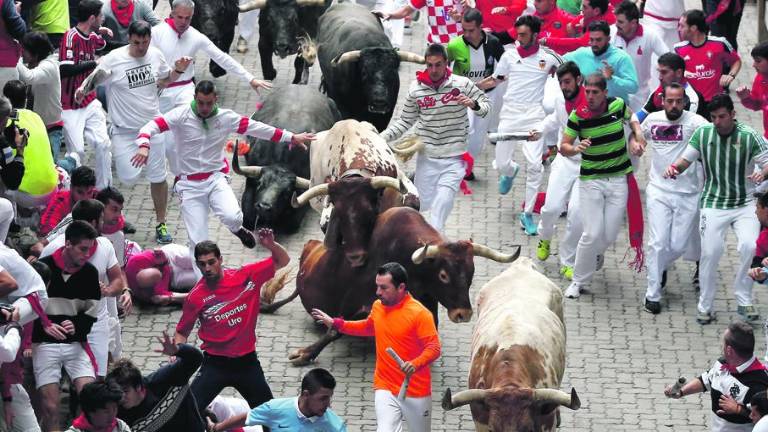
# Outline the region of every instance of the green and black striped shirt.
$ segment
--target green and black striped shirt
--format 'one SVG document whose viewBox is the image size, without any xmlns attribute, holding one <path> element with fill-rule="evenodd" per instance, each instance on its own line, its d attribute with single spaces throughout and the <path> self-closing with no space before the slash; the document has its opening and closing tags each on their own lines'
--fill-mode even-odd
<svg viewBox="0 0 768 432">
<path fill-rule="evenodd" d="M 607 111 L 599 116 L 585 116 L 588 112 L 586 106 L 579 107 L 571 112 L 564 133 L 572 138 L 590 139 L 591 145 L 581 153 L 580 179 L 585 180 L 607 178 L 626 175 L 632 171 L 632 166 L 627 149 L 624 131 L 624 123 L 630 120 L 631 112 L 621 98 L 608 97 L 607 102 Z"/>
</svg>

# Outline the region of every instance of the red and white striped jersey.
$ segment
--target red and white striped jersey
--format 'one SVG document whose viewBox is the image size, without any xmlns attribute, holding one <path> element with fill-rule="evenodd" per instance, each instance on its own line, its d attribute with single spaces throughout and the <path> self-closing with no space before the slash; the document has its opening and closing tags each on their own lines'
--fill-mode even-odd
<svg viewBox="0 0 768 432">
<path fill-rule="evenodd" d="M 93 32 L 87 35 L 83 34 L 75 26 L 66 32 L 61 42 L 59 54 L 59 60 L 61 65 L 76 65 L 86 61 L 94 61 L 96 51 L 105 47 L 106 43 L 102 37 Z M 92 68 L 81 72 L 74 76 L 61 78 L 61 94 L 62 110 L 84 108 L 96 98 L 96 92 L 93 91 L 86 95 L 83 101 L 79 104 L 75 102 L 75 92 L 91 72 Z"/>
</svg>

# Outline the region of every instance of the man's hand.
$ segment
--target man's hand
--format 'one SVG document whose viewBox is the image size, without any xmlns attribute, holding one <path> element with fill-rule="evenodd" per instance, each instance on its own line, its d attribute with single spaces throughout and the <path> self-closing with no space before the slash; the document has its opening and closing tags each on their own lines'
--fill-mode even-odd
<svg viewBox="0 0 768 432">
<path fill-rule="evenodd" d="M 505 7 L 494 7 L 493 9 L 492 7 L 491 14 L 494 15 L 505 15 L 507 12 L 507 8 Z"/>
<path fill-rule="evenodd" d="M 76 89 L 75 94 L 75 100 L 79 105 L 84 100 L 85 94 L 85 93 L 82 87 L 80 87 Z"/>
<path fill-rule="evenodd" d="M 529 141 L 536 141 L 540 140 L 542 136 L 541 132 L 540 132 L 536 130 L 530 130 L 529 133 L 529 135 L 527 139 Z"/>
<path fill-rule="evenodd" d="M 762 183 L 765 179 L 765 177 L 761 171 L 755 171 L 746 178 L 750 179 L 753 183 L 757 184 Z"/>
<path fill-rule="evenodd" d="M 61 324 L 63 328 L 67 334 L 74 335 L 75 333 L 75 326 L 73 322 L 69 320 L 64 320 Z"/>
<path fill-rule="evenodd" d="M 547 38 L 545 37 L 541 38 L 540 38 L 538 42 L 540 46 L 547 46 Z"/>
<path fill-rule="evenodd" d="M 476 104 L 475 100 L 463 94 L 459 94 L 456 98 L 456 102 L 468 108 L 474 108 Z"/>
<path fill-rule="evenodd" d="M 577 153 L 581 153 L 591 146 L 591 140 L 588 138 L 584 138 L 586 139 L 581 139 L 575 149 Z"/>
<path fill-rule="evenodd" d="M 119 300 L 120 304 L 124 312 L 125 317 L 130 314 L 132 310 L 132 296 L 131 291 L 126 290 L 120 295 Z"/>
<path fill-rule="evenodd" d="M 680 172 L 675 164 L 671 164 L 665 171 L 663 175 L 663 178 L 667 178 L 676 179 L 677 175 L 681 174 L 680 173 Z"/>
<path fill-rule="evenodd" d="M 683 397 L 682 390 L 676 391 L 672 391 L 674 390 L 673 386 L 668 386 L 664 388 L 664 393 L 666 397 L 674 399 L 679 399 Z"/>
<path fill-rule="evenodd" d="M 750 89 L 748 87 L 744 86 L 740 86 L 736 91 L 736 95 L 742 100 L 747 98 L 750 97 L 751 93 Z"/>
<path fill-rule="evenodd" d="M 156 349 L 155 352 L 171 357 L 175 357 L 179 351 L 178 346 L 171 338 L 165 330 L 162 333 L 162 337 L 156 337 L 158 341 L 161 345 L 161 349 Z"/>
<path fill-rule="evenodd" d="M 98 29 L 98 33 L 103 36 L 107 36 L 111 38 L 114 36 L 112 30 L 107 27 L 101 27 Z"/>
<path fill-rule="evenodd" d="M 449 5 L 448 10 L 449 16 L 456 22 L 460 23 L 462 19 L 463 15 L 461 11 L 460 10 L 454 7 L 450 7 Z"/>
<path fill-rule="evenodd" d="M 416 368 L 411 362 L 407 361 L 406 361 L 401 365 L 400 369 L 408 376 L 412 375 L 416 370 Z"/>
<path fill-rule="evenodd" d="M 721 76 L 719 82 L 720 86 L 724 88 L 729 86 L 734 80 L 734 77 L 730 75 L 726 74 Z"/>
<path fill-rule="evenodd" d="M 267 249 L 271 250 L 275 245 L 274 233 L 272 229 L 266 228 L 261 228 L 256 231 L 256 236 L 259 244 L 263 247 Z"/>
<path fill-rule="evenodd" d="M 636 140 L 632 140 L 630 147 L 630 151 L 632 155 L 639 157 L 643 155 L 646 147 L 646 143 L 644 140 L 640 140 L 634 139 Z"/>
<path fill-rule="evenodd" d="M 754 280 L 758 282 L 762 282 L 768 278 L 768 274 L 762 269 L 764 268 L 757 267 L 753 268 L 748 271 L 748 276 Z"/>
<path fill-rule="evenodd" d="M 174 62 L 174 67 L 176 71 L 178 71 L 185 72 L 190 65 L 191 65 L 193 61 L 192 57 L 186 56 L 182 56 Z"/>
<path fill-rule="evenodd" d="M 602 61 L 602 62 L 604 66 L 601 70 L 604 77 L 607 81 L 611 80 L 614 73 L 614 70 L 612 66 L 605 60 Z"/>
<path fill-rule="evenodd" d="M 49 326 L 44 328 L 44 332 L 51 337 L 57 340 L 65 340 L 67 331 L 64 327 L 58 324 L 53 323 Z"/>
<path fill-rule="evenodd" d="M 298 146 L 302 149 L 307 150 L 307 144 L 316 139 L 316 135 L 313 133 L 300 133 L 298 134 L 294 134 L 289 145 L 289 150 L 293 148 L 294 146 Z"/>
<path fill-rule="evenodd" d="M 143 147 L 139 147 L 139 149 L 135 155 L 131 158 L 131 162 L 134 167 L 138 168 L 143 166 L 147 164 L 149 152 L 149 148 Z"/>
<path fill-rule="evenodd" d="M 268 81 L 262 80 L 261 80 L 254 78 L 249 83 L 252 89 L 256 91 L 258 93 L 260 88 L 261 89 L 271 89 L 273 84 Z"/>
<path fill-rule="evenodd" d="M 333 318 L 324 312 L 319 309 L 315 308 L 311 310 L 311 315 L 314 320 L 323 324 L 328 328 L 332 328 L 333 324 Z"/>
<path fill-rule="evenodd" d="M 729 395 L 721 395 L 719 401 L 719 409 L 716 413 L 719 415 L 739 415 L 741 411 L 741 408 L 737 401 Z"/>
</svg>

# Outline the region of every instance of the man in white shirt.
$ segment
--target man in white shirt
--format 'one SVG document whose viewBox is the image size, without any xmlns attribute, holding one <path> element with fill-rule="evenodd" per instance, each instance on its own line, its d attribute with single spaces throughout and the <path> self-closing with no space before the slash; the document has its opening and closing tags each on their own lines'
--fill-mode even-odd
<svg viewBox="0 0 768 432">
<path fill-rule="evenodd" d="M 648 285 L 645 298 L 644 308 L 648 313 L 657 314 L 661 311 L 660 301 L 662 296 L 662 274 L 670 264 L 683 255 L 686 249 L 692 228 L 698 221 L 699 194 L 701 189 L 701 179 L 697 169 L 688 170 L 672 179 L 663 176 L 665 170 L 680 157 L 687 147 L 690 138 L 698 127 L 707 123 L 706 119 L 694 113 L 685 110 L 685 90 L 680 83 L 671 83 L 665 87 L 663 98 L 663 110 L 648 115 L 641 127 L 647 143 L 651 145 L 653 153 L 646 192 L 647 219 L 649 224 L 649 235 L 646 257 Z M 638 146 L 633 150 L 636 155 L 642 154 L 645 149 Z"/>
<path fill-rule="evenodd" d="M 670 51 L 669 47 L 653 27 L 644 27 L 639 23 L 640 11 L 634 3 L 626 1 L 618 5 L 615 10 L 616 24 L 611 27 L 611 40 L 615 46 L 627 52 L 633 61 L 636 70 L 638 83 L 638 90 L 630 96 L 629 105 L 633 112 L 638 112 L 643 106 L 651 90 L 650 83 L 653 77 L 652 71 L 653 67 L 652 59 L 653 55 L 658 57 Z"/>
<path fill-rule="evenodd" d="M 660 35 L 667 46 L 672 47 L 681 40 L 677 30 L 677 25 L 681 16 L 686 9 L 684 0 L 645 0 L 643 11 L 643 24 L 649 27 L 655 28 Z"/>
<path fill-rule="evenodd" d="M 505 80 L 509 82 L 506 92 L 503 97 L 503 105 L 500 112 L 499 133 L 509 133 L 523 135 L 529 135 L 535 125 L 546 117 L 541 103 L 547 79 L 563 61 L 555 52 L 546 47 L 539 45 L 538 40 L 542 22 L 537 16 L 525 15 L 517 19 L 515 26 L 518 36 L 514 49 L 507 50 L 502 56 L 491 80 L 493 85 Z M 527 162 L 525 200 L 524 210 L 519 216 L 521 226 L 527 235 L 536 235 L 538 231 L 532 215 L 543 177 L 542 155 L 546 148 L 539 136 L 522 142 L 523 153 Z M 494 167 L 500 172 L 499 193 L 503 195 L 510 191 L 520 166 L 514 161 L 514 154 L 518 141 L 497 141 Z"/>
<path fill-rule="evenodd" d="M 199 82 L 195 88 L 194 100 L 186 105 L 180 106 L 144 125 L 140 130 L 136 142 L 138 150 L 133 159 L 134 166 L 140 167 L 146 164 L 150 154 L 152 137 L 168 131 L 173 132 L 177 162 L 170 167 L 175 177 L 174 189 L 179 198 L 182 216 L 186 227 L 190 246 L 190 254 L 197 243 L 208 239 L 208 213 L 210 208 L 219 217 L 223 224 L 249 248 L 253 248 L 256 242 L 253 234 L 242 226 L 243 215 L 238 202 L 226 178 L 228 167 L 225 163 L 224 146 L 230 134 L 236 133 L 290 145 L 302 145 L 315 139 L 312 133 L 294 134 L 245 117 L 231 110 L 219 108 L 215 85 L 210 81 L 204 80 Z"/>
<path fill-rule="evenodd" d="M 133 21 L 128 28 L 128 45 L 114 50 L 101 59 L 98 67 L 91 73 L 77 90 L 76 97 L 78 101 L 92 89 L 101 84 L 105 85 L 109 102 L 110 136 L 113 147 L 112 152 L 118 177 L 122 183 L 131 186 L 138 181 L 142 171 L 150 183 L 150 189 L 156 215 L 156 242 L 163 244 L 171 243 L 173 239 L 168 232 L 166 225 L 166 218 L 168 187 L 166 181 L 167 175 L 163 142 L 155 142 L 147 169 L 143 170 L 132 165 L 131 159 L 138 149 L 134 141 L 139 129 L 145 124 L 160 115 L 158 93 L 158 87 L 162 88 L 179 78 L 192 61 L 183 57 L 176 60 L 173 71 L 168 65 L 162 53 L 150 44 L 152 34 L 150 25 L 144 21 Z"/>
</svg>

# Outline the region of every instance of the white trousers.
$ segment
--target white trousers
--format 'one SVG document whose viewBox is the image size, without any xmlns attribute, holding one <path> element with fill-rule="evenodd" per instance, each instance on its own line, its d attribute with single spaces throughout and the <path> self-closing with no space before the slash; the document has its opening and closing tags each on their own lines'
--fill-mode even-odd
<svg viewBox="0 0 768 432">
<path fill-rule="evenodd" d="M 111 159 L 110 151 L 111 145 L 106 125 L 106 117 L 101 104 L 98 100 L 94 100 L 84 108 L 77 109 L 63 110 L 61 115 L 63 123 L 63 130 L 68 152 L 77 153 L 83 163 L 85 162 L 85 142 L 94 147 L 94 168 L 96 175 L 96 189 L 103 189 L 112 184 Z"/>
<path fill-rule="evenodd" d="M 468 141 L 468 148 L 467 150 L 476 161 L 482 153 L 487 139 L 487 133 L 491 117 L 490 112 L 484 117 L 479 116 L 476 111 L 469 108 L 467 109 L 468 115 L 469 130 L 467 139 Z"/>
<path fill-rule="evenodd" d="M 142 173 L 152 183 L 162 183 L 166 181 L 167 173 L 166 169 L 165 140 L 160 136 L 153 137 L 150 141 L 151 145 L 150 147 L 149 156 L 146 166 L 138 168 L 132 165 L 131 160 L 138 150 L 138 146 L 135 141 L 138 134 L 138 130 L 129 129 L 112 126 L 110 132 L 113 148 L 112 152 L 114 157 L 117 176 L 120 182 L 128 186 L 134 185 L 139 179 Z"/>
<path fill-rule="evenodd" d="M 389 391 L 385 390 L 375 390 L 375 408 L 377 420 L 377 432 L 403 432 L 403 420 L 407 424 L 409 432 L 429 432 L 431 429 L 431 408 L 432 398 L 428 397 L 418 398 L 406 397 L 404 401 L 397 400 L 399 399 Z"/>
<path fill-rule="evenodd" d="M 561 265 L 570 267 L 574 266 L 577 246 L 583 230 L 579 205 L 579 184 L 578 179 L 580 171 L 580 162 L 558 154 L 552 164 L 546 194 L 546 200 L 541 209 L 541 215 L 538 227 L 539 239 L 546 240 L 551 240 L 554 236 L 556 228 L 556 222 L 563 211 L 568 210 L 565 234 L 559 241 L 559 257 Z"/>
<path fill-rule="evenodd" d="M 258 24 L 258 19 L 260 11 L 258 8 L 254 10 L 240 14 L 238 19 L 239 23 L 239 32 L 240 36 L 247 41 L 251 38 Z M 242 6 L 243 5 L 250 2 L 250 0 L 240 0 L 239 4 Z"/>
<path fill-rule="evenodd" d="M 6 239 L 9 229 L 10 225 L 14 218 L 14 210 L 13 205 L 7 198 L 0 197 L 0 243 L 4 243 Z"/>
<path fill-rule="evenodd" d="M 582 209 L 589 212 L 587 217 L 582 218 L 583 232 L 578 244 L 574 269 L 573 282 L 579 285 L 585 285 L 590 281 L 595 271 L 597 255 L 602 254 L 614 243 L 622 226 L 626 210 L 628 194 L 627 179 L 622 175 L 615 177 L 592 180 L 579 180 L 580 205 Z"/>
<path fill-rule="evenodd" d="M 700 209 L 700 229 L 702 250 L 700 264 L 700 297 L 698 305 L 699 312 L 711 312 L 716 291 L 717 274 L 719 262 L 724 250 L 726 228 L 730 227 L 734 230 L 737 240 L 737 249 L 739 256 L 739 266 L 735 269 L 734 294 L 739 306 L 752 305 L 752 291 L 753 281 L 747 274 L 754 256 L 756 245 L 756 241 L 760 231 L 760 224 L 755 215 L 755 203 L 752 202 L 745 206 L 737 209 L 726 210 L 705 208 Z"/>
<path fill-rule="evenodd" d="M 431 158 L 419 152 L 417 160 L 414 182 L 420 198 L 420 207 L 422 211 L 430 211 L 429 222 L 435 229 L 442 232 L 446 221 L 452 209 L 455 196 L 461 182 L 466 173 L 465 164 L 461 157 L 438 158 Z"/>
<path fill-rule="evenodd" d="M 663 272 L 676 260 L 684 254 L 688 246 L 692 227 L 698 226 L 698 219 L 699 193 L 689 194 L 676 193 L 662 190 L 649 183 L 646 189 L 646 213 L 648 224 L 648 241 L 645 253 L 647 269 L 647 290 L 645 296 L 647 300 L 658 302 L 662 297 L 661 281 Z"/>
<path fill-rule="evenodd" d="M 10 428 L 6 423 L 6 430 L 9 432 L 38 432 L 41 430 L 37 421 L 29 396 L 21 384 L 11 384 L 10 389 L 12 400 L 10 403 L 13 416 Z M 4 404 L 9 402 L 1 402 Z"/>
<path fill-rule="evenodd" d="M 527 164 L 526 175 L 525 202 L 524 213 L 532 213 L 543 178 L 543 170 L 542 157 L 545 147 L 541 138 L 537 141 L 520 141 Z M 499 133 L 518 133 L 527 134 L 530 130 L 534 129 L 536 124 L 545 118 L 542 106 L 516 105 L 505 107 L 505 111 L 502 115 L 499 124 Z M 510 176 L 514 174 L 514 168 L 516 164 L 514 160 L 514 154 L 518 141 L 498 141 L 496 144 L 494 166 L 501 175 Z"/>
<path fill-rule="evenodd" d="M 242 225 L 243 215 L 236 197 L 229 184 L 225 174 L 217 173 L 202 181 L 180 180 L 174 185 L 174 192 L 178 195 L 183 220 L 186 228 L 191 250 L 199 242 L 209 239 L 208 230 L 208 216 L 210 209 L 230 231 L 237 232 Z"/>
<path fill-rule="evenodd" d="M 401 48 L 404 40 L 404 31 L 405 19 L 392 19 L 383 21 L 382 23 L 385 34 L 389 39 L 394 48 Z M 378 0 L 375 4 L 374 9 L 389 13 L 393 12 L 406 4 L 406 2 L 402 0 Z"/>
<path fill-rule="evenodd" d="M 656 31 L 669 48 L 671 51 L 676 43 L 681 42 L 677 28 L 677 20 L 673 21 L 662 21 L 646 15 L 642 19 L 642 24 Z M 658 75 L 655 71 L 658 59 L 657 54 L 652 54 L 651 63 L 652 71 L 648 85 L 648 88 L 652 91 L 658 87 L 660 83 Z"/>
<path fill-rule="evenodd" d="M 108 362 L 110 339 L 109 314 L 105 310 L 99 314 L 98 320 L 93 325 L 87 337 L 89 345 L 96 361 L 97 368 L 96 376 L 101 377 L 107 376 Z"/>
</svg>

